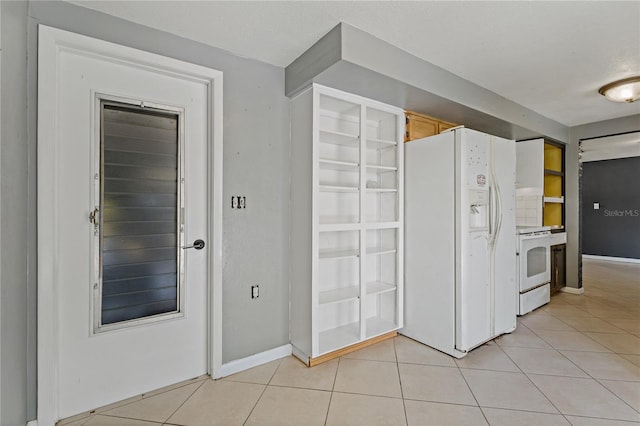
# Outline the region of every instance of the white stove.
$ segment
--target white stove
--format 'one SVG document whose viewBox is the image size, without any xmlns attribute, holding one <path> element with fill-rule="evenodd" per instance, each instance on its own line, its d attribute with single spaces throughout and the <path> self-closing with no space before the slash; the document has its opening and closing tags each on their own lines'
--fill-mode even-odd
<svg viewBox="0 0 640 426">
<path fill-rule="evenodd" d="M 518 302 L 518 315 L 523 315 L 549 302 L 550 298 L 550 281 L 551 277 L 550 266 L 550 238 L 551 234 L 549 226 L 533 226 L 531 227 L 517 227 L 518 241 L 517 250 Z"/>
</svg>

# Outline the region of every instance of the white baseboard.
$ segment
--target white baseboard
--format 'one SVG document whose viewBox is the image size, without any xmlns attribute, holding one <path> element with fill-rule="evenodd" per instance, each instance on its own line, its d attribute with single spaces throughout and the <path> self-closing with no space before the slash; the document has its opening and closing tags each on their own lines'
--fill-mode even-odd
<svg viewBox="0 0 640 426">
<path fill-rule="evenodd" d="M 292 345 L 292 355 L 293 355 L 297 358 L 304 363 L 308 365 L 309 363 L 309 357 L 302 351 L 296 347 Z"/>
<path fill-rule="evenodd" d="M 222 365 L 218 377 L 213 377 L 217 379 L 228 376 L 275 360 L 281 358 L 288 356 L 292 354 L 292 344 L 287 344 L 282 346 L 256 354 L 236 360 L 231 361 Z"/>
<path fill-rule="evenodd" d="M 26 426 L 37 426 L 38 424 L 37 420 L 32 420 L 28 422 L 27 421 Z"/>
<path fill-rule="evenodd" d="M 571 294 L 579 295 L 584 294 L 584 288 L 577 288 L 565 286 L 565 287 L 560 288 L 560 290 L 558 291 L 565 292 Z"/>
<path fill-rule="evenodd" d="M 613 257 L 609 256 L 587 255 L 582 254 L 582 258 L 585 259 L 599 260 L 606 261 L 620 262 L 629 263 L 640 263 L 640 259 L 630 258 Z"/>
</svg>

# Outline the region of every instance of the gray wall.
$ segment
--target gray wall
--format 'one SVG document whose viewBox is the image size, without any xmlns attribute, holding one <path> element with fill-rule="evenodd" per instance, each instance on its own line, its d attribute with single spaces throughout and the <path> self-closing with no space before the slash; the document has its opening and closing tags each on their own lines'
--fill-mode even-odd
<svg viewBox="0 0 640 426">
<path fill-rule="evenodd" d="M 579 140 L 631 132 L 640 130 L 640 114 L 572 127 L 570 131 L 570 143 L 566 146 L 565 193 L 565 205 L 567 232 L 567 286 L 577 288 L 582 287 L 581 266 L 581 243 L 579 230 L 580 224 L 580 192 L 579 188 L 581 168 L 579 161 Z M 633 104 L 628 106 L 633 108 Z"/>
<path fill-rule="evenodd" d="M 27 298 L 28 281 L 27 270 L 28 185 L 27 174 L 27 95 L 26 62 L 27 28 L 26 24 L 27 6 L 25 2 L 2 2 L 0 3 L 1 15 L 1 54 L 2 62 L 1 89 L 0 182 L 0 288 L 0 343 L 0 424 L 5 425 L 23 424 L 29 415 L 33 417 L 35 407 L 31 403 L 28 415 L 27 410 L 28 401 L 35 396 L 34 389 L 27 389 L 28 369 L 35 370 L 35 363 L 27 364 L 28 324 L 36 318 L 28 318 L 28 303 L 36 302 Z"/>
<path fill-rule="evenodd" d="M 224 101 L 223 322 L 223 363 L 288 344 L 288 265 L 289 123 L 288 100 L 284 95 L 284 69 L 237 56 L 224 51 L 66 3 L 56 2 L 2 2 L 2 123 L 0 215 L 1 223 L 1 304 L 2 326 L 0 339 L 1 411 L 0 425 L 22 424 L 36 417 L 36 279 L 35 209 L 36 199 L 37 24 L 43 24 L 110 41 L 221 70 L 224 74 Z M 230 195 L 245 195 L 248 207 L 244 210 L 230 210 Z M 260 299 L 250 300 L 251 284 L 260 284 Z"/>
<path fill-rule="evenodd" d="M 625 158 L 586 162 L 583 163 L 581 208 L 582 214 L 582 254 L 640 259 L 640 189 L 637 184 L 640 173 L 640 157 Z M 599 209 L 594 209 L 594 203 L 599 203 Z"/>
</svg>

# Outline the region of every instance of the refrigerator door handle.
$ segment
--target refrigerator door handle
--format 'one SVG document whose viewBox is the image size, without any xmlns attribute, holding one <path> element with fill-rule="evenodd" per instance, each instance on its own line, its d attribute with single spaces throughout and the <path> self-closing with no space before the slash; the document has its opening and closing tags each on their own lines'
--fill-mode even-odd
<svg viewBox="0 0 640 426">
<path fill-rule="evenodd" d="M 489 231 L 488 240 L 489 244 L 492 244 L 494 236 L 495 229 L 494 206 L 495 190 L 492 184 L 490 184 L 489 189 L 489 201 L 488 205 L 489 215 Z"/>
<path fill-rule="evenodd" d="M 492 246 L 494 244 L 500 232 L 502 221 L 502 196 L 501 191 L 495 171 L 495 141 L 491 137 L 490 144 L 490 163 L 489 167 L 490 179 L 490 185 L 489 189 L 490 195 L 490 212 L 489 216 L 490 226 L 489 241 Z"/>
<path fill-rule="evenodd" d="M 492 178 L 494 183 L 489 187 L 489 193 L 490 197 L 489 204 L 489 244 L 493 245 L 500 231 L 501 225 L 501 205 L 502 207 L 500 189 L 496 182 L 496 180 Z"/>
<path fill-rule="evenodd" d="M 501 229 L 502 223 L 502 198 L 501 189 L 496 179 L 495 187 L 496 189 L 496 205 L 494 214 L 495 218 L 494 241 L 497 239 Z"/>
</svg>

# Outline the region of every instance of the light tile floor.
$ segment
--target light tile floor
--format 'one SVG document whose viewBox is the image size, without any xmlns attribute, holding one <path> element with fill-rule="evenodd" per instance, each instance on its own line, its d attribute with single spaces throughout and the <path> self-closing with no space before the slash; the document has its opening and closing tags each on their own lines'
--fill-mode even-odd
<svg viewBox="0 0 640 426">
<path fill-rule="evenodd" d="M 640 265 L 584 260 L 584 296 L 561 293 L 553 297 L 550 304 L 519 319 L 516 331 L 477 348 L 465 358 L 457 360 L 407 338 L 400 336 L 309 369 L 292 356 L 216 381 L 202 378 L 162 392 L 154 392 L 128 402 L 67 423 L 75 425 L 297 425 L 570 425 L 579 426 L 602 425 L 640 425 Z"/>
</svg>

